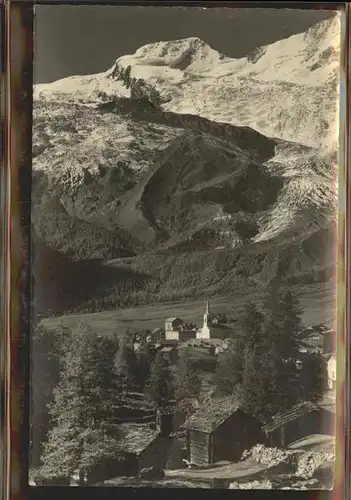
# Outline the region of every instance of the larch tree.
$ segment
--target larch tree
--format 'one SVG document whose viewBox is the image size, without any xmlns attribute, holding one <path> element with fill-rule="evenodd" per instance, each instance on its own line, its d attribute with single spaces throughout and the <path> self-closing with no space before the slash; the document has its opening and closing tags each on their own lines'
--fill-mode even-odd
<svg viewBox="0 0 351 500">
<path fill-rule="evenodd" d="M 244 345 L 249 347 L 252 349 L 262 344 L 263 338 L 263 331 L 264 317 L 263 313 L 259 310 L 254 302 L 248 302 L 245 306 L 241 318 L 241 328 L 243 337 L 242 340 Z"/>
<path fill-rule="evenodd" d="M 229 344 L 228 349 L 219 354 L 217 363 L 215 376 L 214 379 L 218 392 L 224 395 L 230 395 L 234 394 L 238 385 L 242 382 L 244 357 L 243 356 L 244 348 L 242 339 L 233 339 Z"/>
<path fill-rule="evenodd" d="M 182 356 L 180 360 L 177 368 L 176 387 L 176 395 L 178 400 L 189 398 L 199 398 L 202 383 L 201 378 L 201 374 L 196 365 L 193 364 L 190 359 L 186 356 Z"/>
<path fill-rule="evenodd" d="M 301 375 L 301 397 L 312 402 L 317 403 L 322 399 L 327 389 L 327 364 L 325 359 L 319 354 L 315 353 L 309 355 L 302 360 Z"/>
<path fill-rule="evenodd" d="M 275 367 L 275 377 L 272 381 L 271 386 L 271 393 L 274 397 L 280 410 L 287 409 L 299 402 L 301 393 L 301 374 L 298 367 L 299 351 L 299 344 L 298 335 L 301 325 L 302 310 L 296 296 L 290 291 L 285 292 L 280 290 L 277 286 L 273 285 L 269 292 L 265 302 L 264 342 L 266 355 L 271 359 Z"/>
<path fill-rule="evenodd" d="M 57 386 L 54 391 L 54 399 L 50 409 L 51 417 L 51 429 L 48 434 L 48 438 L 43 451 L 41 472 L 43 476 L 49 479 L 57 477 L 69 477 L 78 472 L 82 484 L 86 475 L 109 460 L 117 460 L 120 456 L 118 449 L 118 433 L 114 424 L 114 409 L 118 402 L 115 381 L 114 356 L 117 346 L 113 340 L 98 336 L 85 325 L 81 323 L 65 343 L 63 351 L 63 363 L 61 375 Z"/>
<path fill-rule="evenodd" d="M 30 417 L 31 451 L 30 458 L 32 467 L 37 467 L 40 463 L 41 448 L 49 429 L 49 424 L 50 416 L 48 410 L 48 405 L 52 404 L 53 396 L 53 391 L 58 383 L 60 375 L 62 362 L 62 346 L 65 340 L 70 334 L 69 330 L 63 327 L 59 328 L 55 332 L 47 330 L 41 323 L 34 328 L 31 340 L 31 377 L 30 392 L 32 404 L 32 409 Z"/>
<path fill-rule="evenodd" d="M 269 354 L 247 346 L 243 354 L 243 366 L 242 381 L 238 392 L 242 408 L 254 415 L 265 418 L 269 417 L 279 409 L 279 403 L 276 398 L 275 383 L 277 379 L 276 368 L 273 358 Z"/>
<path fill-rule="evenodd" d="M 170 368 L 168 361 L 163 357 L 161 353 L 157 353 L 157 354 L 151 368 L 151 373 L 147 385 L 148 393 L 150 397 L 156 405 L 159 408 L 173 404 L 175 400 L 175 383 L 174 376 Z"/>
<path fill-rule="evenodd" d="M 115 365 L 118 381 L 123 393 L 134 391 L 140 388 L 140 384 L 138 366 L 138 362 L 134 350 L 133 345 L 127 335 L 121 343 L 115 358 Z"/>
</svg>

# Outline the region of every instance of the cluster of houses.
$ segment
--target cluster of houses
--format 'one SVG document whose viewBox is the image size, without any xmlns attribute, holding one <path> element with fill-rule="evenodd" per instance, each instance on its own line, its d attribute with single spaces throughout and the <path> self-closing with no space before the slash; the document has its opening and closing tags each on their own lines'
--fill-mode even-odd
<svg viewBox="0 0 351 500">
<path fill-rule="evenodd" d="M 335 389 L 336 381 L 336 348 L 335 333 L 333 329 L 329 329 L 324 325 L 316 325 L 303 329 L 300 333 L 300 352 L 307 355 L 312 353 L 321 355 L 324 359 L 326 364 L 328 387 L 331 390 Z"/>
<path fill-rule="evenodd" d="M 170 317 L 165 320 L 165 327 L 156 329 L 148 336 L 147 341 L 153 344 L 153 348 L 162 353 L 170 363 L 177 364 L 182 349 L 195 349 L 199 352 L 202 351 L 215 356 L 228 349 L 232 337 L 235 331 L 235 325 L 228 323 L 223 315 L 216 314 L 211 312 L 209 300 L 207 300 L 206 307 L 203 317 L 203 325 L 199 328 L 194 323 L 187 323 L 178 317 Z M 295 361 L 300 369 L 310 354 L 319 354 L 325 360 L 326 374 L 329 389 L 334 390 L 336 381 L 336 366 L 335 337 L 334 330 L 328 328 L 324 325 L 316 325 L 300 330 L 300 349 L 301 358 Z M 140 345 L 137 339 L 134 344 L 135 351 L 139 349 Z"/>
<path fill-rule="evenodd" d="M 164 329 L 160 328 L 154 329 L 147 338 L 147 343 L 152 343 L 155 350 L 159 351 L 172 363 L 176 363 L 182 349 L 194 348 L 198 350 L 202 350 L 211 355 L 217 355 L 227 349 L 229 344 L 229 340 L 233 332 L 233 326 L 226 322 L 226 318 L 221 315 L 211 313 L 210 308 L 209 300 L 207 300 L 206 309 L 203 318 L 203 325 L 199 328 L 193 323 L 187 323 L 178 317 L 171 317 L 166 319 Z M 134 349 L 137 351 L 140 347 L 138 336 L 134 342 Z"/>
<path fill-rule="evenodd" d="M 279 415 L 275 415 L 270 421 L 263 422 L 241 410 L 236 401 L 231 397 L 224 398 L 210 398 L 205 402 L 199 403 L 190 416 L 178 414 L 174 407 L 158 409 L 147 424 L 131 420 L 121 425 L 121 445 L 127 459 L 119 464 L 119 475 L 134 476 L 147 467 L 155 467 L 159 469 L 181 468 L 186 463 L 192 466 L 207 466 L 217 462 L 225 461 L 234 462 L 239 460 L 243 452 L 258 443 L 276 447 L 285 447 L 293 442 L 313 434 L 334 435 L 334 412 L 322 406 L 304 402 Z M 206 350 L 216 356 L 228 347 L 233 329 L 222 317 L 211 313 L 209 301 L 207 301 L 202 327 L 198 328 L 193 324 L 185 323 L 179 317 L 166 318 L 165 328 L 154 330 L 147 340 L 172 363 L 177 364 L 180 349 L 187 347 Z M 306 359 L 306 354 L 317 353 L 326 359 L 329 387 L 333 388 L 335 384 L 335 356 L 333 331 L 321 326 L 303 329 L 300 334 L 302 359 Z M 135 350 L 139 341 L 135 340 Z"/>
<path fill-rule="evenodd" d="M 118 427 L 121 438 L 120 448 L 124 453 L 124 460 L 114 463 L 110 472 L 105 468 L 103 472 L 106 478 L 120 476 L 138 476 L 141 472 L 151 468 L 161 471 L 167 469 L 178 469 L 186 466 L 197 467 L 209 466 L 219 462 L 236 462 L 240 460 L 244 452 L 257 444 L 281 448 L 312 435 L 320 434 L 334 436 L 334 413 L 322 407 L 308 402 L 302 403 L 281 414 L 276 415 L 269 421 L 264 422 L 253 416 L 244 412 L 232 397 L 211 400 L 204 404 L 188 418 L 184 420 L 175 418 L 174 409 L 164 409 L 157 414 L 153 424 L 124 423 Z M 98 476 L 101 481 L 101 470 Z"/>
</svg>

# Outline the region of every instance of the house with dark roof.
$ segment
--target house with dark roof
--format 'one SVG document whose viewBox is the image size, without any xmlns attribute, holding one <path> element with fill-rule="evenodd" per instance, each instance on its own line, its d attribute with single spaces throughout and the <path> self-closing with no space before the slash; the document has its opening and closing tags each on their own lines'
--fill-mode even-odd
<svg viewBox="0 0 351 500">
<path fill-rule="evenodd" d="M 196 338 L 197 329 L 195 325 L 184 323 L 182 319 L 176 317 L 166 318 L 165 325 L 165 336 L 167 340 L 185 341 L 191 338 Z"/>
<path fill-rule="evenodd" d="M 178 351 L 177 346 L 165 346 L 159 351 L 164 358 L 165 359 L 171 364 L 177 364 L 178 360 Z"/>
<path fill-rule="evenodd" d="M 303 402 L 293 407 L 288 411 L 275 415 L 263 428 L 269 446 L 276 447 L 285 447 L 296 441 L 307 437 L 311 435 L 318 434 L 334 435 L 334 414 L 326 409 L 310 402 Z"/>
<path fill-rule="evenodd" d="M 160 428 L 159 425 L 154 426 L 145 424 L 128 423 L 118 424 L 116 431 L 118 434 L 118 446 L 121 456 L 120 460 L 114 460 L 104 464 L 103 467 L 97 467 L 89 474 L 89 482 L 92 483 L 122 476 L 131 477 L 135 477 L 143 469 L 153 466 L 157 469 L 164 469 L 167 462 L 171 440 Z"/>
<path fill-rule="evenodd" d="M 228 348 L 228 341 L 221 338 L 210 338 L 206 339 L 198 338 L 193 338 L 181 344 L 180 347 L 182 349 L 191 349 L 195 348 L 200 349 L 207 351 L 210 355 L 216 355 L 224 351 Z"/>
<path fill-rule="evenodd" d="M 251 415 L 242 411 L 236 402 L 231 398 L 224 398 L 220 400 L 212 400 L 193 414 L 182 426 L 186 433 L 187 460 L 192 464 L 200 466 L 207 465 L 222 461 L 227 461 L 234 462 L 239 460 L 244 450 L 248 449 L 264 439 L 261 422 Z"/>
</svg>

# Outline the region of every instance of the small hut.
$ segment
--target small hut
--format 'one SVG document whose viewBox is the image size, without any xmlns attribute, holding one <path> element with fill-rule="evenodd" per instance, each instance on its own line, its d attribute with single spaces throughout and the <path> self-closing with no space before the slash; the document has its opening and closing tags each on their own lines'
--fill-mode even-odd
<svg viewBox="0 0 351 500">
<path fill-rule="evenodd" d="M 267 439 L 269 446 L 276 447 L 285 447 L 296 441 L 315 434 L 319 434 L 334 435 L 334 418 L 333 413 L 319 406 L 309 402 L 305 402 L 295 406 L 289 410 L 280 414 L 275 415 L 272 420 L 263 429 Z"/>
<path fill-rule="evenodd" d="M 237 403 L 230 398 L 224 398 L 220 400 L 213 400 L 200 409 L 195 413 L 184 423 L 182 427 L 186 432 L 186 436 L 188 461 L 192 464 L 197 465 L 207 465 L 222 461 L 227 461 L 234 462 L 239 460 L 244 450 L 250 448 L 265 438 L 261 428 L 261 422 L 251 415 L 241 410 Z"/>
</svg>

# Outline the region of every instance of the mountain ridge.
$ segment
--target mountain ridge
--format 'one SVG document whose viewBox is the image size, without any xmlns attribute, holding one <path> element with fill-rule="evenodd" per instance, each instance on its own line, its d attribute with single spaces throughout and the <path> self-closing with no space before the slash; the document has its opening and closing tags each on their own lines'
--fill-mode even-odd
<svg viewBox="0 0 351 500">
<path fill-rule="evenodd" d="M 98 259 L 107 262 L 115 260 L 133 275 L 134 284 L 119 293 L 137 300 L 162 300 L 184 294 L 203 294 L 209 287 L 214 294 L 239 284 L 266 283 L 279 272 L 281 279 L 324 280 L 332 275 L 332 257 L 326 248 L 324 259 L 318 247 L 318 240 L 329 242 L 336 222 L 336 141 L 330 139 L 337 120 L 323 125 L 323 119 L 336 107 L 335 84 L 328 76 L 336 76 L 335 61 L 337 46 L 335 31 L 339 20 L 335 19 L 323 23 L 307 32 L 259 49 L 243 61 L 230 59 L 214 50 L 197 37 L 139 48 L 133 56 L 123 56 L 106 73 L 84 77 L 73 77 L 51 84 L 39 85 L 34 89 L 33 170 L 33 228 L 48 250 L 60 253 L 76 262 Z M 292 79 L 306 71 L 305 58 L 311 66 L 327 50 L 321 68 L 312 71 L 315 79 L 324 74 L 324 82 L 299 86 L 292 82 L 269 81 L 267 56 L 273 67 L 288 65 L 287 56 L 297 42 L 304 43 L 303 55 L 298 50 L 291 60 L 300 63 L 300 68 L 292 66 Z M 115 283 L 100 284 L 96 295 L 113 296 L 119 286 L 117 277 Z M 189 91 L 196 100 L 208 95 L 209 100 L 189 114 Z M 136 65 L 131 65 L 130 77 L 125 72 L 133 57 L 143 63 L 141 74 L 132 75 Z M 209 270 L 207 280 L 197 276 L 196 256 Z M 168 79 L 158 77 L 166 59 L 172 67 Z M 221 278 L 215 278 L 217 268 L 210 264 L 211 257 L 214 262 L 229 262 L 221 271 Z M 240 97 L 231 91 L 246 78 L 250 85 L 240 88 Z M 154 87 L 162 99 L 157 105 L 152 102 Z M 144 93 L 133 96 L 133 85 L 140 85 Z M 277 54 L 277 46 L 285 47 L 282 62 Z M 318 116 L 318 123 L 310 124 L 325 104 L 325 113 Z M 244 74 L 249 66 L 255 68 L 256 75 Z M 144 63 L 152 54 L 154 65 Z M 321 141 L 327 141 L 327 148 L 320 149 Z M 145 74 L 145 66 L 153 68 L 149 75 Z M 174 272 L 169 266 L 174 256 Z M 268 102 L 262 103 L 261 90 Z M 139 289 L 143 282 L 147 291 Z M 283 94 L 275 92 L 282 86 Z M 299 114 L 304 106 L 305 116 Z"/>
</svg>

